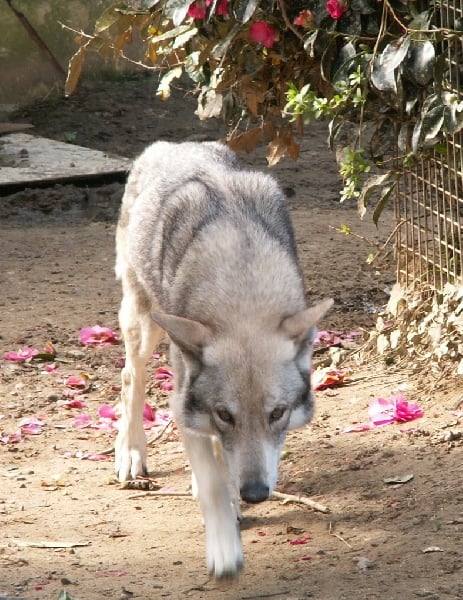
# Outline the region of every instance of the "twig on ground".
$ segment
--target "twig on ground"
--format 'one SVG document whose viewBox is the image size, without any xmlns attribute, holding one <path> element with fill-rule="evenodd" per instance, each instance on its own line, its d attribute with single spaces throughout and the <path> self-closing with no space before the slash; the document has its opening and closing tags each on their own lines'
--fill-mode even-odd
<svg viewBox="0 0 463 600">
<path fill-rule="evenodd" d="M 329 534 L 338 539 L 346 545 L 351 549 L 353 549 L 353 546 L 346 541 L 343 537 L 333 532 L 332 528 L 332 524 L 330 521 L 329 528 Z"/>
<path fill-rule="evenodd" d="M 160 490 L 156 491 L 148 491 L 140 493 L 127 496 L 128 499 L 137 499 L 149 496 L 160 496 L 183 497 L 188 497 L 192 498 L 191 492 L 185 492 L 165 491 Z"/>
<path fill-rule="evenodd" d="M 280 597 L 284 596 L 286 599 L 288 592 L 289 594 L 289 590 L 283 590 L 285 591 L 277 592 L 267 593 L 249 596 L 243 596 L 242 595 L 241 600 L 256 600 L 270 598 Z"/>
<path fill-rule="evenodd" d="M 173 419 L 171 418 L 157 435 L 153 438 L 147 442 L 147 446 L 151 446 L 162 437 L 167 430 L 169 426 L 173 423 Z"/>
<path fill-rule="evenodd" d="M 162 437 L 167 430 L 169 426 L 173 423 L 173 419 L 170 419 L 158 434 L 153 438 L 147 442 L 147 446 L 151 446 Z M 109 455 L 114 454 L 115 450 L 114 446 L 101 451 L 99 454 L 104 455 Z"/>
<path fill-rule="evenodd" d="M 304 496 L 288 494 L 275 491 L 272 494 L 273 497 L 277 499 L 282 500 L 283 504 L 291 502 L 303 504 L 317 511 L 324 513 L 329 513 L 330 509 L 323 505 Z"/>
<path fill-rule="evenodd" d="M 19 540 L 13 540 L 12 543 L 21 548 L 38 548 L 61 549 L 65 549 L 90 545 L 90 542 L 54 542 L 50 541 L 32 542 L 25 541 Z"/>
</svg>

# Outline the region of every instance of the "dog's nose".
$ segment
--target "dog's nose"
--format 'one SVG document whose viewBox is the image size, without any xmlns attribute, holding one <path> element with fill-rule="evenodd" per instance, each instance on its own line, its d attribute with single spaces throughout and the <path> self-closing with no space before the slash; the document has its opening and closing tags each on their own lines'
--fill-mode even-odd
<svg viewBox="0 0 463 600">
<path fill-rule="evenodd" d="M 261 502 L 265 500 L 269 497 L 269 487 L 261 482 L 253 482 L 251 483 L 245 483 L 240 489 L 240 493 L 241 497 L 245 502 L 252 503 L 257 503 Z"/>
</svg>

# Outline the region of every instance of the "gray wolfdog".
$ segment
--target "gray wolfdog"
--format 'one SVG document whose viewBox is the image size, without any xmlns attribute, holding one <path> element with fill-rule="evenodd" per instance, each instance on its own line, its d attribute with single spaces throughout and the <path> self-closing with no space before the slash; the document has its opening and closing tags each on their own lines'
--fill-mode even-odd
<svg viewBox="0 0 463 600">
<path fill-rule="evenodd" d="M 205 525 L 208 571 L 218 578 L 236 575 L 244 563 L 239 526 L 239 495 L 246 502 L 256 503 L 267 499 L 277 483 L 279 457 L 287 430 L 307 424 L 313 413 L 313 400 L 310 386 L 311 352 L 316 323 L 332 305 L 331 299 L 307 309 L 301 272 L 297 258 L 294 236 L 283 194 L 272 176 L 241 170 L 234 153 L 218 142 L 173 144 L 159 141 L 147 148 L 134 164 L 127 183 L 117 230 L 117 275 L 122 283 L 123 296 L 119 316 L 126 349 L 126 362 L 122 372 L 122 420 L 116 443 L 116 469 L 120 482 L 146 473 L 146 441 L 142 423 L 147 361 L 165 331 L 171 340 L 171 361 L 176 381 L 171 404 L 192 469 L 194 490 L 198 496 Z"/>
</svg>

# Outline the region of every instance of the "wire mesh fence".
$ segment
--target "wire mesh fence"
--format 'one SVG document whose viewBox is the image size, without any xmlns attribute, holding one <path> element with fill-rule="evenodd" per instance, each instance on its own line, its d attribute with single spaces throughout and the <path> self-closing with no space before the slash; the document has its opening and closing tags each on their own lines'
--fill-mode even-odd
<svg viewBox="0 0 463 600">
<path fill-rule="evenodd" d="M 419 289 L 424 291 L 431 289 L 442 290 L 445 284 L 463 279 L 462 245 L 463 237 L 462 229 L 463 221 L 463 137 L 461 132 L 452 136 L 448 135 L 442 144 L 430 151 L 428 156 L 406 172 L 398 186 L 395 196 L 395 211 L 398 224 L 396 238 L 397 280 L 408 289 Z M 435 3 L 435 23 L 437 27 L 447 27 L 455 29 L 463 22 L 463 0 L 446 0 Z M 445 41 L 445 52 L 451 86 L 458 95 L 461 89 L 463 58 L 461 40 Z"/>
</svg>

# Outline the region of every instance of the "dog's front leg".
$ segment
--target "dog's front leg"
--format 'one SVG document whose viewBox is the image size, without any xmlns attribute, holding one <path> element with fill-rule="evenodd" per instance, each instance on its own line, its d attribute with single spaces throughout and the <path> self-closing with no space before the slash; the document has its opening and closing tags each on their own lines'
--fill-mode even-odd
<svg viewBox="0 0 463 600">
<path fill-rule="evenodd" d="M 119 314 L 119 319 L 126 350 L 125 366 L 121 373 L 121 387 L 122 415 L 118 434 L 115 446 L 115 467 L 119 481 L 125 481 L 146 473 L 146 437 L 143 425 L 143 411 L 145 399 L 146 364 L 162 334 L 162 330 L 152 320 L 149 312 L 151 304 L 136 281 L 135 274 L 128 270 L 122 273 L 123 297 Z"/>
<path fill-rule="evenodd" d="M 122 482 L 146 473 L 146 437 L 143 425 L 143 412 L 145 393 L 146 367 L 143 360 L 137 360 L 134 364 L 126 365 L 123 369 L 121 375 L 122 389 L 121 393 L 122 407 L 122 414 L 115 450 L 115 467 L 118 478 Z"/>
<path fill-rule="evenodd" d="M 207 557 L 207 564 L 209 572 L 217 578 L 233 577 L 241 570 L 244 561 L 239 524 L 228 482 L 224 471 L 220 466 L 215 457 L 213 439 L 209 436 L 197 434 L 189 430 L 182 430 L 183 443 L 187 452 L 197 485 L 197 491 L 206 531 Z"/>
</svg>

